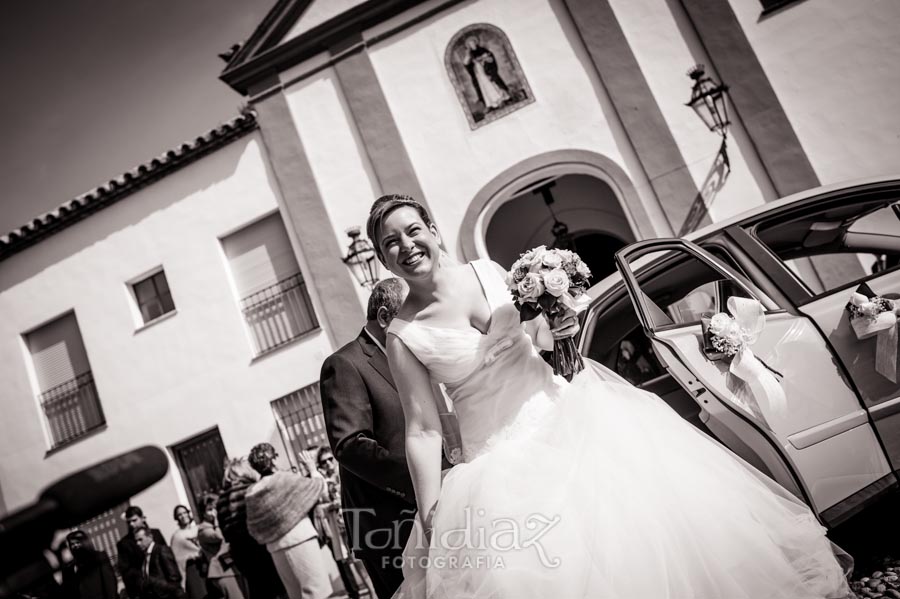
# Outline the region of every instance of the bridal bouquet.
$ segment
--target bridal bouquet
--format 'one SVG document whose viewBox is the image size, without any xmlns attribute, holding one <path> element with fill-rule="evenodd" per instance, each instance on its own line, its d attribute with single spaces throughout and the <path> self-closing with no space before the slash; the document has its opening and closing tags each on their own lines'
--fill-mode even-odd
<svg viewBox="0 0 900 599">
<path fill-rule="evenodd" d="M 568 309 L 576 310 L 586 303 L 586 297 L 582 297 L 587 288 L 591 274 L 589 269 L 577 254 L 568 250 L 548 249 L 543 245 L 523 253 L 507 274 L 507 284 L 513 296 L 522 321 L 528 321 L 543 313 L 548 320 Z M 552 362 L 554 373 L 564 376 L 568 381 L 585 367 L 575 345 L 574 338 L 554 340 L 553 358 Z"/>
</svg>

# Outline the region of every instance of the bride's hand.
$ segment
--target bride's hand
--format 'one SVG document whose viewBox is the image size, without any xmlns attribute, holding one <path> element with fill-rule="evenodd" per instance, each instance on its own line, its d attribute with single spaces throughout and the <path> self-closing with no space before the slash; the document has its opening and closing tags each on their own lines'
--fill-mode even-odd
<svg viewBox="0 0 900 599">
<path fill-rule="evenodd" d="M 427 542 L 430 544 L 432 536 L 433 528 L 433 520 L 436 507 L 435 505 L 422 520 L 421 524 L 422 524 L 424 534 Z"/>
<path fill-rule="evenodd" d="M 579 332 L 580 328 L 578 321 L 577 313 L 573 310 L 569 308 L 563 308 L 565 309 L 549 319 L 549 323 L 554 340 L 562 339 L 575 336 Z"/>
</svg>

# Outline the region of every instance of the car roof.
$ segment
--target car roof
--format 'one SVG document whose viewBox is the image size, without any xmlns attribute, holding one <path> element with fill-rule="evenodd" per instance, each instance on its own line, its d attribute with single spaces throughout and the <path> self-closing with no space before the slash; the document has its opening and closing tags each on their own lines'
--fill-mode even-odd
<svg viewBox="0 0 900 599">
<path fill-rule="evenodd" d="M 722 221 L 714 222 L 683 237 L 690 241 L 704 237 L 718 230 L 725 229 L 735 224 L 752 219 L 767 212 L 820 195 L 835 191 L 879 183 L 900 182 L 900 174 L 894 174 L 851 180 L 812 188 L 792 194 L 778 200 L 761 204 Z"/>
<path fill-rule="evenodd" d="M 762 204 L 724 220 L 715 222 L 682 237 L 689 241 L 696 241 L 712 234 L 766 213 L 813 197 L 831 192 L 872 184 L 894 182 L 900 182 L 900 174 L 894 174 L 856 179 L 808 189 L 787 196 L 778 200 Z M 594 301 L 622 280 L 619 272 L 615 271 L 592 286 L 586 293 Z M 653 255 L 640 258 L 634 262 L 634 266 L 640 268 L 653 261 Z"/>
</svg>

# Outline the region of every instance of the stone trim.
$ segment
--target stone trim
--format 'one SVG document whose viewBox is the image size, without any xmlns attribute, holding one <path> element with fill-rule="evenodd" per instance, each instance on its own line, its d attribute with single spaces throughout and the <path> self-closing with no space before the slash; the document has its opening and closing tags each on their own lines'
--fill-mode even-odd
<svg viewBox="0 0 900 599">
<path fill-rule="evenodd" d="M 278 200 L 285 223 L 294 234 L 290 237 L 295 250 L 301 257 L 300 263 L 305 265 L 304 279 L 315 291 L 317 313 L 334 347 L 340 347 L 357 336 L 364 317 L 351 274 L 342 262 L 342 253 L 334 233 L 334 227 L 328 215 L 285 97 L 282 93 L 275 93 L 253 105 L 258 114 L 259 127 L 273 173 L 279 189 Z"/>
<path fill-rule="evenodd" d="M 467 261 L 480 258 L 476 236 L 482 234 L 477 225 L 484 210 L 513 186 L 520 187 L 523 179 L 541 170 L 571 168 L 570 173 L 588 174 L 603 180 L 610 186 L 620 202 L 624 214 L 631 225 L 636 238 L 643 239 L 654 237 L 658 235 L 653 226 L 634 185 L 624 170 L 615 162 L 603 155 L 590 151 L 573 149 L 553 151 L 537 155 L 522 161 L 498 174 L 479 191 L 470 203 L 462 221 L 459 232 L 459 251 L 462 258 Z"/>
<path fill-rule="evenodd" d="M 426 199 L 384 94 L 365 46 L 359 44 L 354 52 L 347 54 L 333 65 L 342 92 L 376 178 L 381 194 L 398 193 L 410 195 L 428 207 Z M 331 53 L 339 54 L 341 50 L 334 48 Z"/>
<path fill-rule="evenodd" d="M 678 231 L 689 215 L 695 199 L 699 193 L 683 157 L 651 91 L 608 0 L 564 0 L 577 30 L 617 113 L 619 118 L 673 231 Z M 698 226 L 710 222 L 707 215 Z"/>
</svg>

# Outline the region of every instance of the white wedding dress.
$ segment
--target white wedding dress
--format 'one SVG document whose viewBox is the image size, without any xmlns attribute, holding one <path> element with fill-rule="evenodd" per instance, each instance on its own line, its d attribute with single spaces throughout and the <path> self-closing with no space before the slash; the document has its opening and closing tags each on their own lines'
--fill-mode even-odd
<svg viewBox="0 0 900 599">
<path fill-rule="evenodd" d="M 658 397 L 638 389 L 592 361 L 570 383 L 552 373 L 524 331 L 503 279 L 489 261 L 472 262 L 492 312 L 488 332 L 431 327 L 395 319 L 389 328 L 427 368 L 434 380 L 445 383 L 458 417 L 464 450 L 464 462 L 452 468 L 444 479 L 435 515 L 431 546 L 427 545 L 417 522 L 403 555 L 405 582 L 394 597 L 454 599 L 478 598 L 747 599 L 844 597 L 849 593 L 844 573 L 823 528 L 805 504 L 683 420 Z"/>
</svg>

